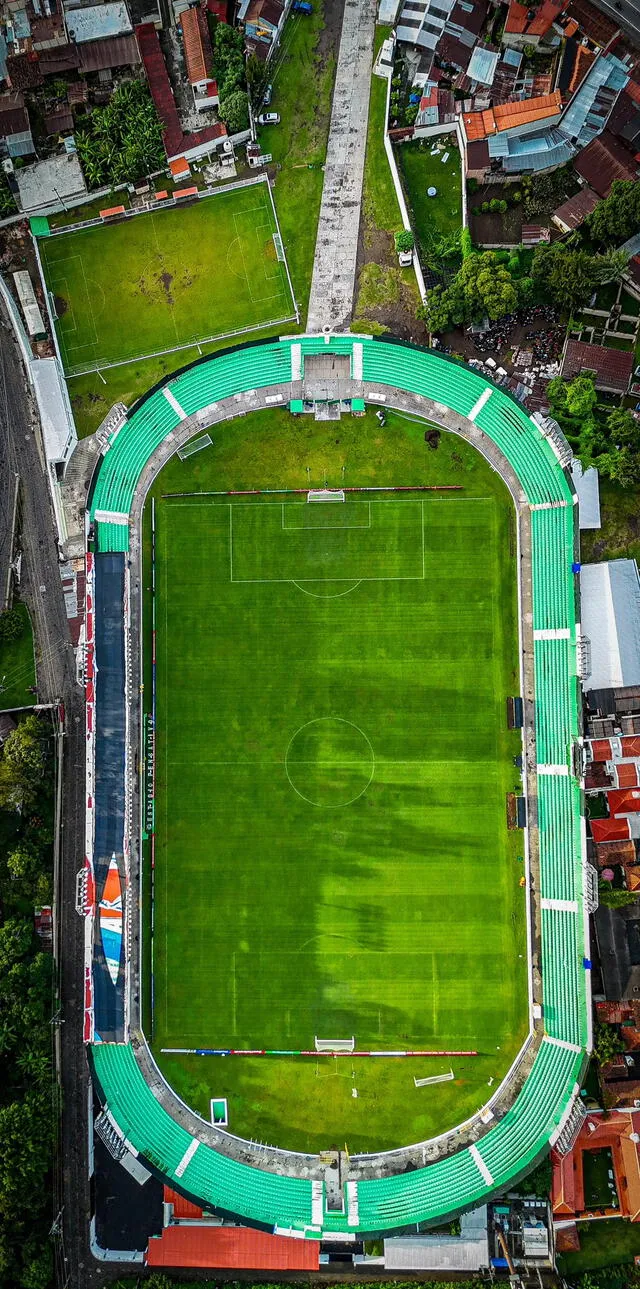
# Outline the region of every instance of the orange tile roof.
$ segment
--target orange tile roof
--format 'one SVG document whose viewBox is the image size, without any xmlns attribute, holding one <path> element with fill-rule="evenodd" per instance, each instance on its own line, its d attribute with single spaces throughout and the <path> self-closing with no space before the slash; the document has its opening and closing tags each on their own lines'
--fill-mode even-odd
<svg viewBox="0 0 640 1289">
<path fill-rule="evenodd" d="M 527 34 L 542 37 L 546 34 L 564 7 L 564 0 L 559 3 L 554 0 L 545 0 L 533 19 L 527 29 Z"/>
<path fill-rule="evenodd" d="M 196 1205 L 177 1192 L 165 1185 L 163 1188 L 163 1195 L 164 1203 L 171 1203 L 173 1207 L 173 1216 L 177 1219 L 201 1219 L 203 1215 L 203 1209 Z"/>
<path fill-rule="evenodd" d="M 479 140 L 503 131 L 550 118 L 559 114 L 561 110 L 561 95 L 558 90 L 550 94 L 511 103 L 500 104 L 493 108 L 466 114 L 463 118 L 468 141 Z"/>
<path fill-rule="evenodd" d="M 170 161 L 169 164 L 170 171 L 174 178 L 179 178 L 190 173 L 190 169 L 188 163 L 184 157 L 179 157 Z"/>
<path fill-rule="evenodd" d="M 626 93 L 637 103 L 640 103 L 640 84 L 630 78 L 625 88 Z"/>
<path fill-rule="evenodd" d="M 579 28 L 578 22 L 574 19 L 570 19 L 566 25 L 564 29 L 564 33 L 567 38 L 574 36 L 578 32 Z"/>
<path fill-rule="evenodd" d="M 189 80 L 192 84 L 206 80 L 209 74 L 206 66 L 197 8 L 188 8 L 180 14 L 180 22 L 182 30 L 186 67 Z"/>
<path fill-rule="evenodd" d="M 145 1263 L 150 1266 L 183 1267 L 206 1267 L 222 1269 L 317 1271 L 319 1267 L 319 1241 L 277 1236 L 261 1231 L 235 1227 L 213 1227 L 196 1225 L 166 1227 L 161 1236 L 150 1238 Z"/>
<path fill-rule="evenodd" d="M 527 27 L 527 16 L 528 12 L 527 8 L 516 0 L 511 0 L 504 28 L 504 31 L 509 34 L 520 34 L 524 33 Z"/>
<path fill-rule="evenodd" d="M 568 94 L 572 94 L 581 82 L 589 69 L 596 56 L 594 52 L 582 45 L 578 45 L 575 61 L 568 88 Z"/>
</svg>

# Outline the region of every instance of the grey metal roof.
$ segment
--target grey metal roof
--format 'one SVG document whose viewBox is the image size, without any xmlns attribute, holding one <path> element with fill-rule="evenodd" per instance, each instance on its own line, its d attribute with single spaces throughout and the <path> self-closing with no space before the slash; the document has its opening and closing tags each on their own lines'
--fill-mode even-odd
<svg viewBox="0 0 640 1289">
<path fill-rule="evenodd" d="M 107 3 L 94 5 L 82 8 L 66 9 L 66 22 L 71 39 L 77 43 L 111 37 L 132 32 L 132 25 L 124 0 L 108 0 Z"/>
<path fill-rule="evenodd" d="M 580 530 L 600 529 L 601 525 L 598 470 L 594 467 L 590 467 L 585 471 L 579 459 L 575 458 L 571 466 L 571 474 L 578 498 L 579 512 L 579 524 Z"/>
<path fill-rule="evenodd" d="M 477 81 L 487 86 L 491 86 L 493 82 L 497 65 L 500 58 L 499 51 L 494 52 L 488 50 L 481 45 L 477 45 L 472 54 L 467 71 L 469 78 Z"/>
<path fill-rule="evenodd" d="M 640 685 L 640 579 L 636 562 L 631 559 L 621 559 L 598 564 L 583 565 L 580 575 L 582 633 L 590 643 L 590 672 L 584 679 L 584 689 L 616 689 L 627 686 Z"/>
<path fill-rule="evenodd" d="M 489 1252 L 487 1228 L 487 1206 L 483 1206 L 462 1216 L 460 1236 L 442 1234 L 384 1239 L 385 1270 L 425 1270 L 474 1272 L 489 1265 Z"/>
</svg>

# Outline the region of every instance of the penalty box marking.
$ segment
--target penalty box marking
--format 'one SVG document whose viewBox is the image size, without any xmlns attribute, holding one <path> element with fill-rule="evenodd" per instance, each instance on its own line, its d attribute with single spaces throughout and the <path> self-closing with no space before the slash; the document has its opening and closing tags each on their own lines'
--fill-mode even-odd
<svg viewBox="0 0 640 1289">
<path fill-rule="evenodd" d="M 400 576 L 358 577 L 354 575 L 347 577 L 332 577 L 328 578 L 299 576 L 300 581 L 345 583 L 354 581 L 363 582 L 396 581 L 416 581 L 425 580 L 424 502 L 420 498 L 422 572 L 420 576 Z M 233 573 L 233 503 L 227 503 L 229 511 L 229 548 L 230 582 L 238 584 L 298 584 L 295 578 L 234 578 Z M 397 499 L 389 498 L 374 503 L 368 502 L 369 507 L 373 504 L 387 505 Z M 308 531 L 317 531 L 322 528 L 328 531 L 336 531 L 321 524 L 313 527 Z M 262 503 L 268 506 L 292 504 L 297 503 Z M 341 525 L 341 528 L 357 529 L 361 526 Z M 285 530 L 286 531 L 305 532 L 305 528 Z M 243 505 L 252 505 L 252 503 L 239 503 Z M 362 531 L 369 531 L 363 525 Z"/>
<path fill-rule="evenodd" d="M 282 502 L 282 511 L 281 522 L 282 530 L 288 532 L 313 531 L 323 529 L 327 531 L 335 531 L 341 529 L 351 530 L 356 529 L 366 530 L 371 528 L 371 501 L 347 501 L 347 505 L 368 507 L 367 523 L 360 524 L 356 523 L 352 524 L 314 524 L 288 525 L 285 521 L 286 510 L 299 510 L 308 514 L 309 503 Z M 322 507 L 323 513 L 327 514 L 326 505 L 344 505 L 344 502 L 317 503 Z"/>
</svg>

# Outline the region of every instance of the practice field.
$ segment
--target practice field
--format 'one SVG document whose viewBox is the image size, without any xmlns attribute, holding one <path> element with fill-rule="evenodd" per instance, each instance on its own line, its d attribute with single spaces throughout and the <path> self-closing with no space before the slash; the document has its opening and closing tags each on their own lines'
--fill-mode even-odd
<svg viewBox="0 0 640 1289">
<path fill-rule="evenodd" d="M 218 193 L 190 205 L 149 212 L 115 225 L 95 227 L 38 241 L 46 282 L 57 319 L 57 335 L 67 376 L 93 370 L 100 366 L 192 344 L 243 329 L 252 329 L 296 316 L 284 262 L 278 256 L 274 235 L 276 228 L 268 187 L 264 184 Z"/>
<path fill-rule="evenodd" d="M 157 668 L 154 1048 L 314 1048 L 314 1038 L 355 1038 L 357 1049 L 479 1049 L 478 1058 L 444 1060 L 160 1058 L 175 1086 L 205 1113 L 208 1095 L 228 1097 L 231 1130 L 299 1149 L 347 1142 L 351 1150 L 399 1145 L 454 1125 L 488 1100 L 487 1082 L 503 1077 L 526 1028 L 521 837 L 506 830 L 505 794 L 517 784 L 513 762 L 520 740 L 506 730 L 506 698 L 516 683 L 514 562 L 510 500 L 487 468 L 471 493 L 380 496 L 314 504 L 298 499 L 252 502 L 200 496 L 167 497 L 156 485 Z M 454 1068 L 455 1082 L 416 1090 L 413 1079 Z M 172 467 L 171 484 L 197 468 L 186 462 Z"/>
</svg>

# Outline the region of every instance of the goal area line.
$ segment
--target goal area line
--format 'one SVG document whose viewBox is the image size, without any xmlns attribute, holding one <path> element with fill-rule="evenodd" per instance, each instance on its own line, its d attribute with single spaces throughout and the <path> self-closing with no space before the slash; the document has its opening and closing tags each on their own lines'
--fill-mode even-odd
<svg viewBox="0 0 640 1289">
<path fill-rule="evenodd" d="M 172 499 L 196 497 L 219 497 L 286 496 L 290 495 L 308 497 L 316 491 L 308 488 L 276 488 L 233 490 L 185 491 L 162 493 L 162 499 Z M 356 486 L 341 488 L 341 492 L 345 494 L 412 493 L 464 493 L 464 485 L 421 485 Z M 483 500 L 486 498 L 465 497 L 461 500 Z M 337 500 L 338 496 L 334 495 L 327 500 Z"/>
<path fill-rule="evenodd" d="M 181 1054 L 203 1056 L 267 1057 L 342 1058 L 348 1057 L 371 1058 L 385 1058 L 474 1057 L 478 1055 L 477 1050 L 377 1050 L 327 1050 L 305 1049 L 241 1049 L 219 1048 L 168 1048 L 162 1047 L 161 1054 Z"/>
</svg>

